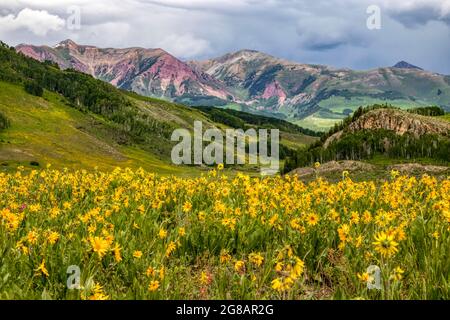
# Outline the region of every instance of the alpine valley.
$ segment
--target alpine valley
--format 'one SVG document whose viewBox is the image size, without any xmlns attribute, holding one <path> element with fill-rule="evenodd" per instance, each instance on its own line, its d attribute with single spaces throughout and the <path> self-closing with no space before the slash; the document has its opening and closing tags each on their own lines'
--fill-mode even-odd
<svg viewBox="0 0 450 320">
<path fill-rule="evenodd" d="M 144 310 L 170 318 L 288 318 L 292 312 L 303 313 L 311 300 L 369 300 L 450 300 L 450 74 L 450 5 L 450 0 L 369 1 L 331 0 L 120 0 L 21 1 L 0 0 L 0 300 L 25 300 L 86 301 L 95 300 L 130 301 L 161 301 Z M 327 310 L 311 303 L 311 311 L 317 316 Z M 112 303 L 101 303 L 116 314 Z M 26 309 L 13 305 L 14 314 Z"/>
<path fill-rule="evenodd" d="M 429 72 L 404 61 L 399 62 L 393 66 L 364 71 L 356 71 L 348 69 L 337 69 L 329 66 L 304 64 L 283 60 L 258 51 L 244 50 L 205 61 L 182 61 L 162 49 L 127 48 L 123 49 L 109 48 L 100 48 L 88 45 L 80 45 L 71 40 L 66 40 L 54 46 L 37 46 L 22 44 L 16 47 L 17 51 L 42 62 L 50 61 L 58 64 L 61 69 L 74 69 L 91 75 L 98 79 L 108 82 L 121 89 L 132 91 L 145 96 L 161 98 L 192 106 L 212 106 L 228 108 L 283 119 L 313 130 L 324 131 L 348 116 L 360 106 L 375 104 L 392 104 L 405 109 L 423 106 L 436 105 L 450 112 L 450 76 Z"/>
</svg>

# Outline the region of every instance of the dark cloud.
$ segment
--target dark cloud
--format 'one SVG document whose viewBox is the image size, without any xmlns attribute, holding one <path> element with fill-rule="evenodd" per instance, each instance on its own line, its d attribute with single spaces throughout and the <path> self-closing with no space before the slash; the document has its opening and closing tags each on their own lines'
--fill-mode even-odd
<svg viewBox="0 0 450 320">
<path fill-rule="evenodd" d="M 255 49 L 283 58 L 304 63 L 328 64 L 333 66 L 366 69 L 393 64 L 400 60 L 406 60 L 427 69 L 450 74 L 450 55 L 449 26 L 450 0 L 333 0 L 165 0 L 2 0 L 0 4 L 0 39 L 14 45 L 20 43 L 47 44 L 52 45 L 69 37 L 78 42 L 106 47 L 125 47 L 136 46 L 153 48 L 162 47 L 182 59 L 203 59 L 242 49 Z M 66 20 L 68 16 L 67 10 L 70 5 L 79 5 L 82 13 L 80 30 L 69 30 L 58 23 L 59 19 Z M 366 26 L 367 6 L 378 3 L 382 10 L 382 29 L 369 31 Z M 41 13 L 35 17 L 40 24 L 35 33 L 31 21 L 17 20 L 19 13 L 27 8 Z M 42 25 L 43 10 L 47 11 L 53 22 L 47 30 Z M 17 23 L 13 29 L 9 24 L 10 20 Z"/>
<path fill-rule="evenodd" d="M 382 3 L 390 17 L 391 17 L 409 28 L 416 28 L 433 21 L 438 22 L 442 22 L 450 26 L 450 0 L 422 0 L 400 1 L 386 0 Z"/>
</svg>

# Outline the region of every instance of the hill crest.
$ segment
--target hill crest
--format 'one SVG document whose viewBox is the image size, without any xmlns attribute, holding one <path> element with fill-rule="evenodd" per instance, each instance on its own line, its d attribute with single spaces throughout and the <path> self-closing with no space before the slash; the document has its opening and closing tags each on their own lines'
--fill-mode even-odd
<svg viewBox="0 0 450 320">
<path fill-rule="evenodd" d="M 340 139 L 344 133 L 353 133 L 366 130 L 386 130 L 391 131 L 398 135 L 403 135 L 408 133 L 418 137 L 428 134 L 434 134 L 444 136 L 450 136 L 450 123 L 437 118 L 419 115 L 396 109 L 386 108 L 372 110 L 364 114 L 354 121 L 347 125 L 344 129 L 337 132 L 330 136 L 324 143 L 324 148 L 326 148 L 332 143 Z"/>
</svg>

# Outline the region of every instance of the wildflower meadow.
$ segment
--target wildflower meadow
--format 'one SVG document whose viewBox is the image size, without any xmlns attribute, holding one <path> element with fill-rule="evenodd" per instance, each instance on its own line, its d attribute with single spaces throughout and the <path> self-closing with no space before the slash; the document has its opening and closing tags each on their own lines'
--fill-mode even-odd
<svg viewBox="0 0 450 320">
<path fill-rule="evenodd" d="M 195 178 L 163 177 L 141 170 L 117 169 L 112 172 L 57 170 L 51 169 L 0 173 L 0 299 L 450 299 L 450 180 L 428 176 L 410 177 L 393 172 L 387 181 L 354 182 L 347 174 L 338 182 L 329 182 L 319 177 L 306 184 L 295 176 L 253 177 L 240 173 L 229 173 L 221 166 Z M 370 266 L 375 267 L 377 272 L 370 272 Z"/>
</svg>

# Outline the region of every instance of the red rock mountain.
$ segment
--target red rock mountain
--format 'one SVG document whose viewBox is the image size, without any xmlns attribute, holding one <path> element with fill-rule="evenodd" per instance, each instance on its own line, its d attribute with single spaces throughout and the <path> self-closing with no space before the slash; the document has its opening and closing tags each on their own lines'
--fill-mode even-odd
<svg viewBox="0 0 450 320">
<path fill-rule="evenodd" d="M 127 48 L 123 49 L 105 48 L 98 48 L 94 46 L 79 45 L 70 40 L 66 40 L 53 47 L 43 46 L 21 45 L 16 47 L 17 51 L 40 61 L 49 60 L 55 62 L 63 69 L 72 68 L 82 72 L 90 74 L 96 78 L 106 81 L 120 88 L 133 91 L 143 95 L 169 98 L 192 97 L 213 97 L 225 100 L 232 98 L 223 84 L 207 74 L 199 70 L 193 68 L 161 49 Z"/>
<path fill-rule="evenodd" d="M 421 106 L 436 105 L 450 111 L 450 77 L 421 69 L 405 62 L 400 62 L 394 66 L 363 71 L 357 71 L 318 65 L 303 64 L 277 58 L 261 52 L 250 50 L 243 50 L 210 60 L 183 62 L 161 49 L 128 48 L 124 49 L 107 48 L 103 49 L 92 46 L 79 45 L 69 39 L 53 47 L 43 46 L 19 45 L 16 50 L 41 61 L 50 60 L 57 63 L 63 68 L 74 68 L 124 89 L 133 91 L 142 95 L 166 98 L 189 105 L 230 106 L 249 112 L 261 113 L 283 118 L 301 125 L 320 130 L 326 129 L 342 119 L 362 105 L 390 103 L 396 105 L 411 108 Z"/>
</svg>

